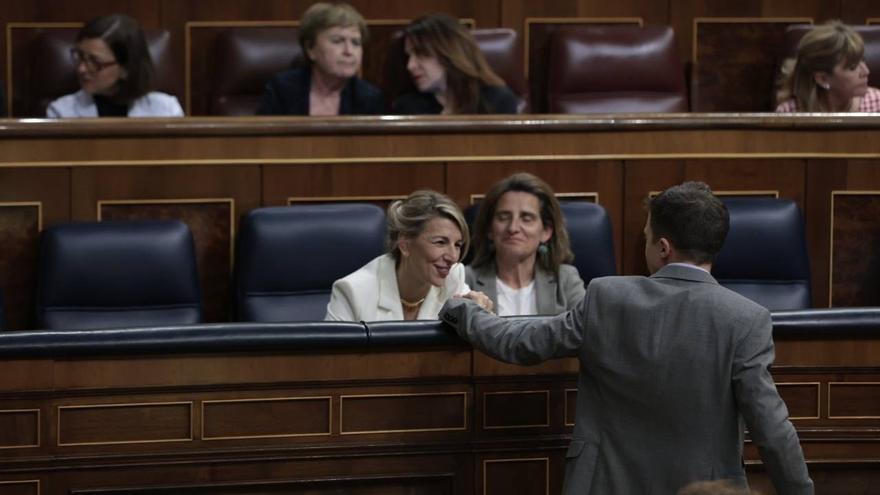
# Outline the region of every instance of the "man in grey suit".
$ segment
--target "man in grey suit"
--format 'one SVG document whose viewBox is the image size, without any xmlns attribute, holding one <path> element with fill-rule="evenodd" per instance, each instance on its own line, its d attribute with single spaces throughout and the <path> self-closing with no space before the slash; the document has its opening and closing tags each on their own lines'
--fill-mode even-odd
<svg viewBox="0 0 880 495">
<path fill-rule="evenodd" d="M 768 310 L 720 286 L 709 273 L 714 256 L 721 248 L 729 227 L 728 211 L 704 183 L 688 182 L 664 191 L 648 202 L 645 255 L 651 278 L 635 276 L 594 278 L 578 308 L 550 319 L 509 320 L 496 317 L 467 298 L 455 298 L 447 302 L 439 316 L 476 347 L 499 360 L 528 365 L 557 357 L 578 356 L 580 363 L 576 425 L 567 456 L 564 494 L 673 494 L 688 483 L 699 480 L 728 479 L 738 486 L 747 486 L 742 461 L 743 419 L 779 495 L 814 493 L 798 438 L 768 370 L 774 359 L 771 318 Z M 485 296 L 474 295 L 480 305 Z"/>
</svg>

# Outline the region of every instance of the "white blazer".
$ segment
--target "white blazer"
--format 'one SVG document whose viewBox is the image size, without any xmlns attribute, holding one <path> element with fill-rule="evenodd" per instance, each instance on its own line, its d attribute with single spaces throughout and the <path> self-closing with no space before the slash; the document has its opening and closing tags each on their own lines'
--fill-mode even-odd
<svg viewBox="0 0 880 495">
<path fill-rule="evenodd" d="M 346 321 L 387 321 L 404 319 L 397 281 L 394 258 L 389 254 L 385 254 L 374 259 L 360 269 L 345 277 L 334 282 L 325 320 Z M 460 262 L 453 266 L 445 280 L 444 287 L 432 286 L 419 309 L 417 319 L 437 319 L 439 311 L 447 299 L 453 296 L 466 293 L 470 290 L 465 281 L 465 268 Z"/>
<path fill-rule="evenodd" d="M 134 101 L 128 112 L 128 117 L 181 117 L 185 114 L 175 96 L 159 92 L 151 92 Z M 75 118 L 98 117 L 97 107 L 92 96 L 82 90 L 63 96 L 53 101 L 47 108 L 47 118 Z"/>
</svg>

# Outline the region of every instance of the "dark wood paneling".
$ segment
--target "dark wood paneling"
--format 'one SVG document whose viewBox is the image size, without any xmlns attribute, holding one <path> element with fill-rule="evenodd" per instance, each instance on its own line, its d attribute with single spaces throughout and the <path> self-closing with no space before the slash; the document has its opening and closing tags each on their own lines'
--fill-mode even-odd
<svg viewBox="0 0 880 495">
<path fill-rule="evenodd" d="M 545 428 L 550 426 L 550 390 L 535 390 L 533 391 L 487 391 L 482 393 L 484 404 L 483 412 L 484 416 L 483 429 L 519 428 Z"/>
<path fill-rule="evenodd" d="M 353 495 L 410 495 L 414 494 L 435 495 L 454 495 L 454 479 L 451 474 L 433 476 L 415 475 L 355 477 L 340 479 L 284 481 L 269 481 L 226 483 L 204 483 L 163 487 L 143 487 L 141 491 L 151 494 L 185 495 L 194 494 L 229 495 L 273 495 L 280 494 L 303 495 L 338 494 L 343 493 Z M 121 489 L 76 490 L 71 492 L 76 495 L 125 495 L 142 492 L 129 488 Z"/>
<path fill-rule="evenodd" d="M 40 445 L 40 426 L 39 422 L 40 418 L 39 410 L 0 410 L 0 449 L 24 447 L 33 447 Z"/>
<path fill-rule="evenodd" d="M 330 420 L 330 397 L 296 397 L 294 398 L 277 398 L 216 401 L 206 401 L 202 402 L 203 412 L 203 439 L 221 439 L 257 437 L 273 437 L 319 435 L 329 435 L 331 431 Z"/>
<path fill-rule="evenodd" d="M 468 392 L 452 392 L 440 394 L 399 394 L 351 396 L 342 396 L 340 406 L 341 434 L 409 432 L 436 431 L 454 431 L 465 430 L 470 427 L 467 420 Z"/>
<path fill-rule="evenodd" d="M 0 239 L 0 288 L 2 292 L 6 323 L 6 329 L 25 329 L 32 324 L 33 299 L 35 288 L 40 226 L 46 227 L 69 219 L 69 185 L 70 175 L 67 169 L 0 169 Z M 34 203 L 38 205 L 12 206 L 3 203 Z"/>
<path fill-rule="evenodd" d="M 694 65 L 691 92 L 691 109 L 698 112 L 761 112 L 774 110 L 774 87 L 778 62 L 776 54 L 782 42 L 786 27 L 798 21 L 784 20 L 777 22 L 760 22 L 756 20 L 732 20 L 728 22 L 696 22 L 695 29 Z"/>
<path fill-rule="evenodd" d="M 41 495 L 40 482 L 37 480 L 9 481 L 4 480 L 0 482 L 0 492 L 4 495 Z"/>
<path fill-rule="evenodd" d="M 850 194 L 840 193 L 832 195 L 832 207 L 833 215 L 831 219 L 832 230 L 831 247 L 832 251 L 831 268 L 831 306 L 873 306 L 880 305 L 880 191 L 861 194 Z"/>
<path fill-rule="evenodd" d="M 853 382 L 849 383 L 829 383 L 829 409 L 828 414 L 829 418 L 880 418 L 880 383 L 876 382 L 870 383 L 862 383 Z"/>
<path fill-rule="evenodd" d="M 342 200 L 362 200 L 366 197 L 377 196 L 405 196 L 417 189 L 433 189 L 441 192 L 445 190 L 444 166 L 440 164 L 379 163 L 375 164 L 338 164 L 331 166 L 320 164 L 263 166 L 263 206 L 288 205 L 288 198 L 329 197 L 336 197 Z"/>
<path fill-rule="evenodd" d="M 799 418 L 816 418 L 820 417 L 820 383 L 799 384 L 787 383 L 777 383 L 777 390 L 788 408 L 790 417 Z"/>
<path fill-rule="evenodd" d="M 482 494 L 493 495 L 510 494 L 515 493 L 525 495 L 550 495 L 550 461 L 549 457 L 536 456 L 529 458 L 485 458 L 482 462 L 482 473 L 483 481 Z"/>
<path fill-rule="evenodd" d="M 152 404 L 105 404 L 65 406 L 58 407 L 58 444 L 62 446 L 104 444 L 133 444 L 149 442 L 185 441 L 192 440 L 192 403 L 154 403 Z"/>
</svg>

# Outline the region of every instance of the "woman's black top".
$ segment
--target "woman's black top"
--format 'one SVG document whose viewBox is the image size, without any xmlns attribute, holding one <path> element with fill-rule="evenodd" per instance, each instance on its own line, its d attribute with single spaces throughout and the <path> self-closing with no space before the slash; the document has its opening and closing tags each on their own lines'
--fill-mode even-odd
<svg viewBox="0 0 880 495">
<path fill-rule="evenodd" d="M 311 68 L 299 68 L 289 70 L 275 75 L 267 84 L 259 106 L 256 113 L 260 115 L 309 115 L 309 108 L 311 80 Z M 352 77 L 348 80 L 341 93 L 340 100 L 339 115 L 375 115 L 384 113 L 384 102 L 381 92 L 373 85 L 356 77 Z"/>
<path fill-rule="evenodd" d="M 519 98 L 506 86 L 481 86 L 480 99 L 478 106 L 477 114 L 518 114 Z M 402 95 L 394 100 L 392 107 L 393 114 L 408 115 L 431 114 L 441 114 L 443 108 L 432 93 L 415 92 Z"/>
</svg>

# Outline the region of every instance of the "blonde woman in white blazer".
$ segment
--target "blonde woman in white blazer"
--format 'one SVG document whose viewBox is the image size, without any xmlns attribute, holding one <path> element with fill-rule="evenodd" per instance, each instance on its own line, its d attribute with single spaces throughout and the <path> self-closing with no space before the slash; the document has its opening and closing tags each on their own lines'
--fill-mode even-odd
<svg viewBox="0 0 880 495">
<path fill-rule="evenodd" d="M 334 283 L 325 320 L 367 321 L 437 319 L 440 308 L 451 296 L 464 295 L 491 309 L 491 302 L 483 293 L 471 292 L 465 281 L 464 267 L 459 263 L 469 244 L 468 227 L 459 208 L 446 196 L 434 191 L 423 190 L 412 193 L 404 200 L 395 202 L 389 207 L 387 220 L 388 230 L 386 240 L 388 251 L 355 272 Z"/>
</svg>

